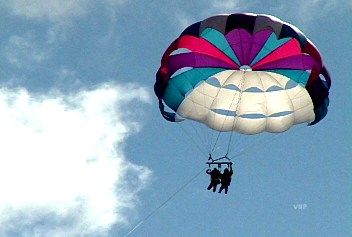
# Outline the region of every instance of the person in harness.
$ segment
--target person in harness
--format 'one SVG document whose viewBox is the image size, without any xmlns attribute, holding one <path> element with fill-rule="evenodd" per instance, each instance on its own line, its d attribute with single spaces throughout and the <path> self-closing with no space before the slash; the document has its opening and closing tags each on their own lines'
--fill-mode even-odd
<svg viewBox="0 0 352 237">
<path fill-rule="evenodd" d="M 213 189 L 213 192 L 216 192 L 217 185 L 220 184 L 220 178 L 221 174 L 219 170 L 216 168 L 212 169 L 214 170 L 209 169 L 205 172 L 210 175 L 210 183 L 207 189 L 209 189 L 207 190 Z"/>
<path fill-rule="evenodd" d="M 221 190 L 225 190 L 225 194 L 229 193 L 228 192 L 228 188 L 230 185 L 232 179 L 233 171 L 232 166 L 232 162 L 230 165 L 230 171 L 227 167 L 224 171 L 220 176 L 221 182 L 221 184 L 219 192 L 220 193 L 223 191 Z"/>
</svg>

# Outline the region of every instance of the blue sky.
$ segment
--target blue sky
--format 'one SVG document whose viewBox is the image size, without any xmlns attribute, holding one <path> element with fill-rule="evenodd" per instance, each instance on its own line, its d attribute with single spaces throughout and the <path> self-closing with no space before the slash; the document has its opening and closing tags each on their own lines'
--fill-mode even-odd
<svg viewBox="0 0 352 237">
<path fill-rule="evenodd" d="M 348 71 L 352 62 L 352 33 L 351 0 L 244 1 L 240 0 L 208 1 L 65 0 L 40 1 L 8 0 L 0 2 L 0 115 L 0 234 L 5 237 L 21 236 L 87 236 L 160 236 L 235 236 L 248 237 L 257 236 L 346 237 L 352 235 L 352 179 L 351 175 L 352 139 L 352 101 L 350 95 L 352 84 Z M 199 148 L 195 143 L 199 138 L 185 125 L 170 124 L 161 117 L 153 90 L 155 76 L 164 50 L 188 25 L 218 13 L 249 12 L 271 14 L 297 26 L 311 39 L 321 52 L 332 77 L 329 112 L 326 118 L 313 127 L 300 126 L 278 136 L 268 135 L 251 138 L 234 135 L 236 143 L 230 150 L 235 154 L 235 175 L 228 195 L 213 194 L 205 189 L 209 181 L 204 171 L 207 158 L 201 143 Z M 216 147 L 220 154 L 224 147 Z"/>
</svg>

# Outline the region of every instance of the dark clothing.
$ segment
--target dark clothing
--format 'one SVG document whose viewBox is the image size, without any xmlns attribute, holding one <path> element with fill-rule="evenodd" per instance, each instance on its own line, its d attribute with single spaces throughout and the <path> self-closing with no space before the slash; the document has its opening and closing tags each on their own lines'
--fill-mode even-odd
<svg viewBox="0 0 352 237">
<path fill-rule="evenodd" d="M 215 168 L 214 169 L 210 171 L 210 169 L 205 172 L 210 175 L 210 176 L 211 181 L 207 189 L 210 190 L 212 188 L 213 188 L 213 192 L 217 191 L 216 190 L 217 185 L 220 184 L 220 176 L 221 174 L 219 170 Z"/>
<path fill-rule="evenodd" d="M 228 188 L 230 185 L 233 173 L 232 167 L 230 171 L 226 168 L 223 173 L 223 175 L 222 173 L 220 177 L 221 179 L 221 186 L 219 192 L 220 194 L 225 188 L 225 194 L 227 194 L 228 190 Z"/>
</svg>

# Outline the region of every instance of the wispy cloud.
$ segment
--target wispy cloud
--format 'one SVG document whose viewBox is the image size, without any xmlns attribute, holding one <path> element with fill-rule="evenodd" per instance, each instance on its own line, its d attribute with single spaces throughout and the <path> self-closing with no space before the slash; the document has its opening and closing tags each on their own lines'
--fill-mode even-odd
<svg viewBox="0 0 352 237">
<path fill-rule="evenodd" d="M 310 22 L 333 14 L 337 14 L 342 11 L 350 11 L 352 8 L 352 0 L 333 0 L 329 1 L 323 0 L 314 0 L 310 1 L 304 0 L 282 1 L 271 1 L 249 0 L 215 0 L 205 4 L 199 4 L 196 9 L 197 9 L 198 15 L 204 17 L 200 19 L 196 18 L 192 8 L 187 8 L 188 4 L 184 4 L 187 6 L 178 7 L 174 7 L 175 17 L 178 21 L 179 27 L 183 29 L 194 22 L 201 20 L 213 15 L 225 13 L 229 14 L 243 12 L 251 12 L 261 14 L 270 14 L 277 15 L 286 19 L 294 19 L 302 25 Z M 266 9 L 265 13 L 262 9 Z"/>
<path fill-rule="evenodd" d="M 349 0 L 334 0 L 330 1 L 320 0 L 308 1 L 302 0 L 298 0 L 290 3 L 289 8 L 286 7 L 286 9 L 290 15 L 294 15 L 303 22 L 319 19 L 319 18 L 328 16 L 335 13 L 349 9 L 352 7 L 352 2 Z M 285 6 L 284 4 L 277 4 L 284 10 Z"/>
<path fill-rule="evenodd" d="M 211 2 L 211 6 L 217 10 L 224 11 L 224 13 L 232 13 L 232 11 L 236 12 L 235 11 L 240 9 L 241 7 L 241 0 L 215 0 Z"/>
<path fill-rule="evenodd" d="M 49 49 L 43 44 L 39 44 L 34 34 L 30 32 L 27 32 L 23 35 L 14 35 L 10 37 L 7 44 L 4 49 L 6 58 L 9 63 L 14 65 L 19 68 L 24 68 L 28 69 L 30 67 L 35 67 L 39 64 L 46 60 L 50 57 Z"/>
<path fill-rule="evenodd" d="M 126 159 L 123 148 L 126 138 L 132 133 L 137 132 L 140 126 L 128 106 L 132 102 L 136 105 L 148 102 L 149 96 L 146 90 L 133 85 L 120 86 L 116 85 L 104 85 L 94 90 L 82 91 L 76 95 L 66 96 L 59 93 L 49 93 L 45 95 L 33 95 L 23 89 L 13 90 L 4 88 L 0 89 L 0 142 L 2 146 L 0 153 L 0 235 L 5 237 L 16 236 L 96 236 L 105 236 L 113 225 L 126 222 L 128 213 L 135 208 L 138 198 L 138 194 L 150 181 L 151 171 L 144 167 L 131 163 Z M 133 106 L 134 110 L 139 107 Z"/>
<path fill-rule="evenodd" d="M 95 1 L 89 0 L 68 0 L 64 1 L 56 0 L 47 1 L 35 0 L 30 1 L 22 0 L 11 0 L 6 2 L 7 7 L 9 8 L 14 15 L 25 17 L 32 19 L 41 20 L 48 20 L 53 22 L 58 21 L 64 20 L 71 17 L 77 17 L 85 15 L 88 11 L 88 6 Z"/>
<path fill-rule="evenodd" d="M 88 17 L 96 17 L 96 14 L 102 13 L 97 9 L 102 8 L 109 17 L 107 24 L 109 24 L 109 28 L 114 29 L 113 20 L 115 18 L 116 10 L 126 1 L 122 0 L 108 0 L 101 4 L 99 1 L 93 0 L 64 0 L 66 1 L 56 0 L 47 1 L 35 0 L 30 1 L 22 0 L 8 0 L 3 3 L 2 7 L 6 7 L 8 13 L 12 16 L 18 19 L 22 18 L 28 20 L 28 24 L 38 31 L 39 28 L 42 32 L 31 32 L 32 35 L 38 35 L 42 39 L 46 40 L 41 43 L 49 45 L 67 40 L 79 25 L 75 24 L 75 20 L 81 20 Z M 46 33 L 43 33 L 44 29 L 46 29 Z"/>
<path fill-rule="evenodd" d="M 228 14 L 246 11 L 246 9 L 250 9 L 256 3 L 252 1 L 236 0 L 214 0 L 206 4 L 198 3 L 193 5 L 193 3 L 186 4 L 187 7 L 175 4 L 178 7 L 171 7 L 174 9 L 173 13 L 176 17 L 172 18 L 176 20 L 177 28 L 181 31 L 191 24 L 204 19 L 213 15 L 220 14 L 224 14 L 224 13 Z"/>
<path fill-rule="evenodd" d="M 26 24 L 22 31 L 8 29 L 8 31 L 0 37 L 3 43 L 0 50 L 3 54 L 3 85 L 25 86 L 29 90 L 46 86 L 58 86 L 62 89 L 68 88 L 75 89 L 80 85 L 80 78 L 86 77 L 86 72 L 82 72 L 85 68 L 98 67 L 105 72 L 116 68 L 116 57 L 119 45 L 119 38 L 116 21 L 118 8 L 126 1 L 118 0 L 109 0 L 100 5 L 98 1 L 93 0 L 65 1 L 50 1 L 46 2 L 36 1 L 9 0 L 0 7 L 6 7 L 9 16 L 5 19 L 10 23 L 14 20 L 20 22 L 19 28 Z M 99 27 L 90 27 L 95 22 L 99 22 Z M 103 61 L 97 58 L 109 58 L 109 60 Z M 95 60 L 86 60 L 92 56 Z M 79 68 L 75 67 L 79 61 Z M 23 17 L 26 21 L 20 21 Z M 81 20 L 85 21 L 83 25 Z"/>
<path fill-rule="evenodd" d="M 93 0 L 52 0 L 48 1 L 34 0 L 29 1 L 25 0 L 9 0 L 3 3 L 10 11 L 14 15 L 24 17 L 29 19 L 49 21 L 55 23 L 60 23 L 68 21 L 77 18 L 86 16 L 92 11 L 96 8 L 99 1 Z M 113 8 L 123 4 L 128 0 L 108 0 L 102 3 Z"/>
</svg>

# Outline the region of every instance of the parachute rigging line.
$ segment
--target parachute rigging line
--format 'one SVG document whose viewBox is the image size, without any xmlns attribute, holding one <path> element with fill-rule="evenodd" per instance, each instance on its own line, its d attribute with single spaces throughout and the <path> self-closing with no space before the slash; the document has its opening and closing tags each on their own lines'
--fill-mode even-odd
<svg viewBox="0 0 352 237">
<path fill-rule="evenodd" d="M 235 112 L 239 110 L 239 105 L 240 107 L 243 91 L 243 89 L 245 72 L 244 72 L 242 78 L 241 76 L 238 99 L 236 103 Z M 213 146 L 212 147 L 210 154 L 212 154 L 214 151 L 217 144 L 219 140 L 221 135 L 225 133 L 221 131 L 218 131 L 217 133 L 217 137 Z M 226 155 L 229 154 L 232 140 L 234 132 L 230 132 L 230 137 L 229 137 L 227 146 Z M 230 112 L 230 109 L 236 98 L 236 96 L 233 96 L 230 103 L 229 108 L 226 113 L 226 116 L 229 116 Z M 237 119 L 234 119 L 232 123 L 232 129 L 233 131 L 236 125 Z M 223 130 L 226 119 L 225 119 L 222 124 L 221 129 L 222 130 Z M 232 74 L 228 76 L 224 83 L 225 85 L 227 81 L 234 72 Z M 219 87 L 218 94 L 220 90 L 220 88 Z M 214 103 L 215 99 L 213 102 Z"/>
<path fill-rule="evenodd" d="M 197 137 L 203 140 L 202 143 L 206 145 L 208 149 L 207 150 L 208 153 L 212 153 L 214 150 L 216 146 L 221 132 L 211 129 L 207 129 L 204 135 L 205 136 L 201 136 L 199 131 L 196 127 L 194 122 L 190 122 L 190 125 L 197 135 Z M 194 99 L 194 95 L 192 93 L 188 96 L 190 96 L 190 101 L 192 101 L 193 110 L 196 111 L 197 111 L 196 103 L 193 101 L 197 101 Z M 214 141 L 213 143 L 214 134 L 216 133 L 217 134 L 217 138 L 214 144 Z M 203 104 L 207 103 L 206 102 L 206 98 L 204 95 L 203 100 Z M 205 90 L 203 87 L 203 91 L 200 91 L 201 93 L 206 94 Z M 193 142 L 194 140 L 189 133 L 187 133 Z M 217 90 L 217 94 L 218 94 L 221 88 L 218 88 Z M 196 142 L 193 143 L 197 144 L 200 147 Z M 204 155 L 206 154 L 202 152 Z M 198 90 L 200 90 L 199 87 Z M 186 129 L 183 130 L 186 131 Z"/>
<path fill-rule="evenodd" d="M 238 111 L 239 107 L 239 106 L 241 103 L 242 96 L 243 90 L 244 77 L 245 73 L 244 73 L 242 78 L 241 76 L 240 87 L 240 91 L 239 96 L 236 107 L 236 111 Z M 234 132 L 231 132 L 230 134 L 230 138 L 228 144 L 227 151 L 226 155 L 227 154 L 230 152 L 230 148 L 232 139 Z M 233 131 L 235 127 L 237 122 L 237 119 L 234 119 L 232 127 L 232 129 Z M 233 102 L 235 98 L 236 97 L 233 97 L 231 104 L 231 106 Z"/>
<path fill-rule="evenodd" d="M 202 173 L 206 170 L 206 166 L 205 168 L 203 168 L 184 184 L 179 188 L 168 198 L 158 206 L 152 211 L 144 218 L 134 226 L 131 230 L 126 233 L 123 237 L 126 237 L 133 233 L 134 231 L 156 214 L 158 210 L 159 210 L 163 207 L 169 202 L 178 194 L 191 183 Z"/>
<path fill-rule="evenodd" d="M 177 123 L 185 134 L 189 137 L 192 142 L 197 148 L 204 156 L 207 156 L 207 153 L 203 151 L 203 150 L 199 144 L 198 144 L 187 130 L 188 129 L 185 129 L 181 123 Z M 192 126 L 195 131 L 197 132 L 197 129 L 196 129 Z M 197 136 L 200 137 L 202 136 Z"/>
</svg>

